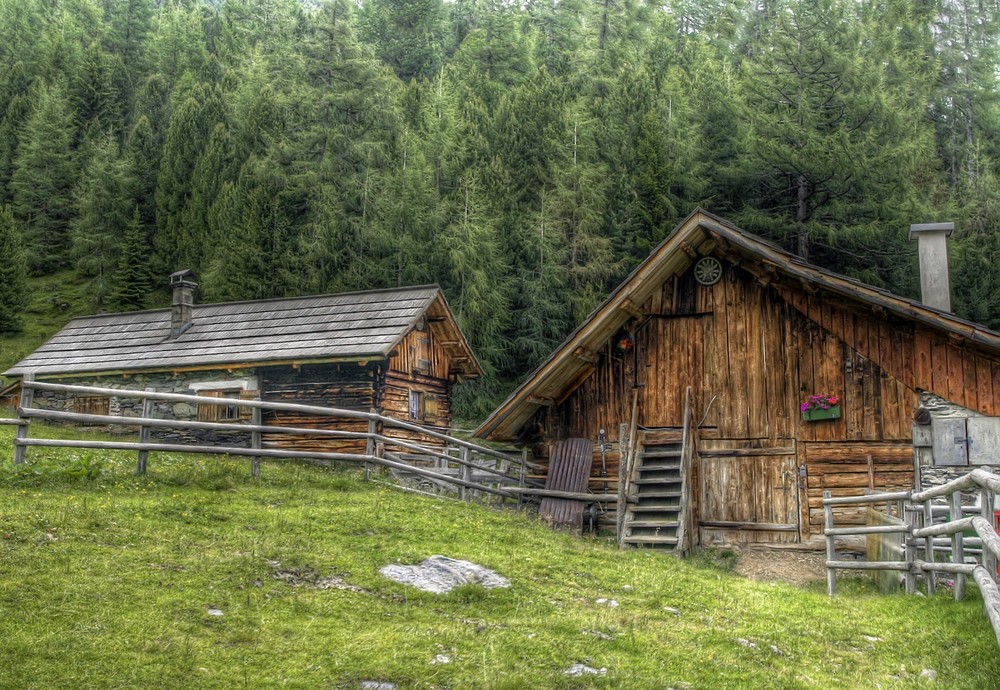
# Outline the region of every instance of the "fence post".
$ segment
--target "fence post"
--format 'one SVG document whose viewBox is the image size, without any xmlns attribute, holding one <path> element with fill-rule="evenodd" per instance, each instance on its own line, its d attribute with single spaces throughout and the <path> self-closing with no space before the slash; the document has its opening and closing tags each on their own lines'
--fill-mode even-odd
<svg viewBox="0 0 1000 690">
<path fill-rule="evenodd" d="M 824 514 L 825 532 L 829 532 L 833 527 L 833 506 L 826 503 L 825 500 L 832 497 L 832 493 L 828 490 L 823 492 L 824 504 Z M 835 536 L 828 534 L 826 536 L 826 558 L 828 562 L 836 561 Z M 827 568 L 827 581 L 828 595 L 833 596 L 836 590 L 836 569 L 828 565 Z"/>
<path fill-rule="evenodd" d="M 139 450 L 137 457 L 137 463 L 135 473 L 137 476 L 144 475 L 147 469 L 147 463 L 149 454 L 149 450 Z M 143 397 L 143 403 L 141 413 L 142 418 L 147 419 L 152 418 L 154 408 L 154 404 L 153 400 L 147 397 Z M 141 424 L 139 428 L 139 443 L 144 444 L 148 443 L 150 439 L 150 428 Z M 151 392 L 155 390 L 153 387 L 146 387 L 144 392 Z"/>
<path fill-rule="evenodd" d="M 952 562 L 956 564 L 964 564 L 964 548 L 963 535 L 961 531 L 956 531 L 952 536 Z M 951 503 L 950 518 L 952 522 L 962 519 L 962 500 L 961 491 L 954 491 L 951 496 Z M 960 573 L 956 573 L 955 578 L 954 595 L 956 600 L 960 600 L 964 598 L 965 583 L 965 575 Z"/>
<path fill-rule="evenodd" d="M 905 590 L 907 594 L 914 594 L 916 590 L 916 578 L 914 570 L 916 547 L 915 539 L 913 536 L 916 520 L 916 510 L 911 504 L 904 504 L 903 522 L 907 529 L 904 535 L 904 559 L 907 565 L 907 569 L 904 576 L 904 580 Z"/>
<path fill-rule="evenodd" d="M 262 426 L 262 408 L 258 407 L 254 407 L 251 411 L 251 424 L 256 427 Z M 251 431 L 251 447 L 255 450 L 260 450 L 262 447 L 262 433 L 258 430 Z M 260 456 L 253 456 L 251 460 L 251 475 L 254 477 L 260 477 Z"/>
<path fill-rule="evenodd" d="M 20 410 L 32 408 L 34 389 L 25 385 L 34 381 L 34 377 L 32 373 L 26 373 L 22 379 L 20 399 L 18 408 L 19 412 L 18 416 L 22 424 L 18 426 L 15 432 L 15 436 L 14 465 L 24 464 L 27 450 L 27 446 L 20 443 L 28 438 L 29 434 L 29 426 L 30 420 L 20 414 Z"/>
<path fill-rule="evenodd" d="M 377 451 L 375 436 L 377 432 L 377 423 L 374 417 L 369 419 L 365 455 L 370 456 L 375 455 Z M 364 464 L 364 479 L 366 482 L 370 480 L 373 467 L 371 462 L 366 460 Z M 374 415 L 378 412 L 373 408 L 368 411 Z"/>
<path fill-rule="evenodd" d="M 460 471 L 462 479 L 468 482 L 472 482 L 471 449 L 466 446 L 462 446 L 461 451 L 461 457 L 462 463 Z M 470 491 L 466 486 L 460 486 L 460 498 L 464 501 L 468 500 L 470 496 Z"/>
<path fill-rule="evenodd" d="M 983 487 L 980 491 L 980 496 L 981 516 L 991 525 L 996 526 L 994 519 L 994 496 L 992 491 L 988 487 Z M 983 565 L 994 582 L 997 582 L 997 560 L 991 549 L 989 549 L 985 543 L 982 548 Z"/>
<path fill-rule="evenodd" d="M 521 463 L 519 475 L 519 481 L 518 486 L 523 490 L 526 486 L 526 482 L 527 462 L 528 452 L 527 448 L 523 448 L 521 452 Z M 517 499 L 518 510 L 523 506 L 524 498 L 523 492 L 518 492 Z"/>
<path fill-rule="evenodd" d="M 923 505 L 924 527 L 930 527 L 933 523 L 932 500 L 924 500 Z M 928 596 L 936 593 L 936 575 L 934 571 L 926 571 L 925 575 Z M 933 536 L 927 536 L 925 539 L 925 560 L 929 563 L 934 563 L 935 559 L 933 547 Z"/>
</svg>

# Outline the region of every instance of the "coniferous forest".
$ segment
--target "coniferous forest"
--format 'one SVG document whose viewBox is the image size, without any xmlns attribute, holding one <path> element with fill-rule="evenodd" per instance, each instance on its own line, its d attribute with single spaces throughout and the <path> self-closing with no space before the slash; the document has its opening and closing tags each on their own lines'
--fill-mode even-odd
<svg viewBox="0 0 1000 690">
<path fill-rule="evenodd" d="M 32 278 L 70 271 L 87 279 L 92 311 L 161 307 L 167 273 L 187 267 L 199 274 L 199 302 L 296 295 L 436 282 L 441 285 L 489 375 L 465 403 L 475 415 L 536 364 L 693 208 L 700 205 L 817 263 L 907 296 L 916 296 L 915 248 L 905 238 L 912 222 L 953 220 L 952 271 L 955 310 L 966 317 L 1000 328 L 1000 90 L 1000 2 L 958 0 L 142 0 L 0 0 L 0 332 L 19 329 Z"/>
</svg>

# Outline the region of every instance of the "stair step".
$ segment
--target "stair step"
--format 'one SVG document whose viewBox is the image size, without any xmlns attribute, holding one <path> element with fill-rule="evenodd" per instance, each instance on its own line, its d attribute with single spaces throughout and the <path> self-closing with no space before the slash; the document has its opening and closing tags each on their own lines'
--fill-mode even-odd
<svg viewBox="0 0 1000 690">
<path fill-rule="evenodd" d="M 675 450 L 658 450 L 654 451 L 644 450 L 639 454 L 643 458 L 680 458 L 684 454 L 682 450 L 679 449 Z"/>
<path fill-rule="evenodd" d="M 680 498 L 683 492 L 664 489 L 665 490 L 642 492 L 637 493 L 634 497 L 638 499 L 652 499 L 675 498 Z"/>
<path fill-rule="evenodd" d="M 670 485 L 675 484 L 680 484 L 680 478 L 678 477 L 673 481 L 669 478 L 640 478 L 633 481 L 633 484 L 640 485 L 647 485 L 666 484 Z"/>
<path fill-rule="evenodd" d="M 645 478 L 655 478 L 658 476 L 662 476 L 667 479 L 680 479 L 680 468 L 674 467 L 641 467 L 639 470 L 640 474 Z"/>
<path fill-rule="evenodd" d="M 623 538 L 624 543 L 658 545 L 676 545 L 678 541 L 677 537 L 664 537 L 641 535 L 643 536 L 627 536 Z"/>
<path fill-rule="evenodd" d="M 672 529 L 678 528 L 679 524 L 677 521 L 635 520 L 627 523 L 627 527 L 632 528 Z"/>
<path fill-rule="evenodd" d="M 640 469 L 644 468 L 663 469 L 675 469 L 679 470 L 681 466 L 680 462 L 676 459 L 656 458 L 651 459 L 647 459 L 638 465 Z"/>
</svg>

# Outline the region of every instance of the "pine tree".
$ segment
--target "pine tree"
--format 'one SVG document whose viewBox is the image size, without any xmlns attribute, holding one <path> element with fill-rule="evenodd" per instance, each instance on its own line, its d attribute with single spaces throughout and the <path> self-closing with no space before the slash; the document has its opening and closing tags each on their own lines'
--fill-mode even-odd
<svg viewBox="0 0 1000 690">
<path fill-rule="evenodd" d="M 72 253 L 76 266 L 82 274 L 93 279 L 92 291 L 95 307 L 101 308 L 109 288 L 108 280 L 118 262 L 121 242 L 130 223 L 134 204 L 130 186 L 131 174 L 127 160 L 123 160 L 114 137 L 108 134 L 98 143 L 91 159 L 86 168 L 75 193 L 76 207 L 75 217 L 71 225 Z"/>
<path fill-rule="evenodd" d="M 152 289 L 152 283 L 149 266 L 150 247 L 148 240 L 148 234 L 143 227 L 139 207 L 135 206 L 122 238 L 117 266 L 109 281 L 110 287 L 107 304 L 114 311 L 132 311 L 147 308 Z"/>
<path fill-rule="evenodd" d="M 920 207 L 920 192 L 913 188 L 931 154 L 932 137 L 917 103 L 912 101 L 907 75 L 889 71 L 890 67 L 910 68 L 897 54 L 899 29 L 889 32 L 884 23 L 866 23 L 858 16 L 856 4 L 844 0 L 794 0 L 785 4 L 769 4 L 774 20 L 763 32 L 764 50 L 744 65 L 752 117 L 743 165 L 745 175 L 755 181 L 738 221 L 792 247 L 802 257 L 841 271 L 850 270 L 849 252 L 867 255 L 870 266 L 895 262 L 900 252 L 898 227 Z M 879 272 L 869 272 L 863 277 L 879 282 Z"/>
<path fill-rule="evenodd" d="M 69 226 L 72 215 L 72 191 L 75 175 L 71 149 L 73 126 L 70 108 L 63 87 L 57 84 L 40 84 L 33 90 L 32 99 L 36 105 L 22 130 L 11 183 L 15 216 L 26 229 L 26 238 L 29 254 L 29 269 L 36 275 L 47 274 L 65 265 L 68 259 L 69 237 Z"/>
<path fill-rule="evenodd" d="M 372 0 L 362 5 L 361 24 L 361 37 L 374 46 L 377 57 L 390 66 L 402 81 L 408 82 L 412 79 L 426 79 L 437 75 L 442 65 L 444 36 L 446 31 L 443 0 Z"/>
<path fill-rule="evenodd" d="M 16 333 L 22 329 L 21 312 L 27 304 L 27 276 L 26 257 L 23 247 L 20 229 L 10 206 L 0 206 L 0 255 L 4 259 L 0 263 L 0 333 Z"/>
</svg>

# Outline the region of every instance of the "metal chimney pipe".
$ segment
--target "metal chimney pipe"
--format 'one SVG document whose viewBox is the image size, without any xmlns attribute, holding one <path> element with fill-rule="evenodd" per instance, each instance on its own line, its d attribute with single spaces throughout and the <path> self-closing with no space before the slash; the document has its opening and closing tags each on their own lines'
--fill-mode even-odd
<svg viewBox="0 0 1000 690">
<path fill-rule="evenodd" d="M 172 290 L 171 323 L 170 338 L 176 338 L 192 326 L 193 292 L 197 285 L 195 281 L 196 276 L 193 271 L 186 269 L 170 274 L 170 282 Z"/>
<path fill-rule="evenodd" d="M 919 266 L 921 289 L 921 300 L 926 306 L 946 312 L 951 312 L 951 300 L 947 240 L 954 231 L 954 224 L 950 222 L 934 223 L 911 224 L 908 237 L 912 242 L 915 238 L 918 243 Z"/>
</svg>

